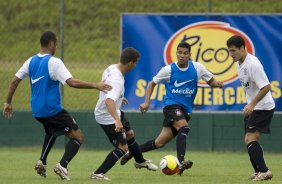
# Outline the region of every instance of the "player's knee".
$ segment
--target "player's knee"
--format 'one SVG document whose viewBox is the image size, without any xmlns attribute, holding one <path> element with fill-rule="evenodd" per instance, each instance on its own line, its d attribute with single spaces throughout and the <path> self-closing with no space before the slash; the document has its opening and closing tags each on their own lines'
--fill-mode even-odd
<svg viewBox="0 0 282 184">
<path fill-rule="evenodd" d="M 256 141 L 260 138 L 259 137 L 257 134 L 253 133 L 247 133 L 245 136 L 244 140 L 246 145 L 247 145 L 252 142 L 255 141 Z"/>
<path fill-rule="evenodd" d="M 156 148 L 161 148 L 165 146 L 165 143 L 164 142 L 156 141 L 155 140 L 155 144 Z"/>
<path fill-rule="evenodd" d="M 129 140 L 133 138 L 134 136 L 134 131 L 132 129 L 126 132 L 127 141 L 128 140 Z"/>
<path fill-rule="evenodd" d="M 76 135 L 75 139 L 76 139 L 82 144 L 84 141 L 84 135 L 81 131 L 80 133 Z"/>
<path fill-rule="evenodd" d="M 129 151 L 129 149 L 127 148 L 123 148 L 125 149 L 122 149 L 125 153 Z"/>
<path fill-rule="evenodd" d="M 250 138 L 252 137 L 245 136 L 245 144 L 247 145 L 252 142 L 257 140 Z"/>
<path fill-rule="evenodd" d="M 190 128 L 186 125 L 184 126 L 183 126 L 178 130 L 178 134 L 182 134 L 187 136 L 190 130 Z"/>
<path fill-rule="evenodd" d="M 244 141 L 246 145 L 250 142 L 249 141 L 248 137 L 245 136 Z"/>
<path fill-rule="evenodd" d="M 127 144 L 125 145 L 118 145 L 118 148 L 122 150 L 123 152 L 124 150 L 124 153 L 128 152 L 128 145 Z"/>
<path fill-rule="evenodd" d="M 79 141 L 81 145 L 84 141 L 84 135 L 80 129 L 77 130 L 72 130 L 66 135 L 71 139 L 75 139 Z"/>
</svg>

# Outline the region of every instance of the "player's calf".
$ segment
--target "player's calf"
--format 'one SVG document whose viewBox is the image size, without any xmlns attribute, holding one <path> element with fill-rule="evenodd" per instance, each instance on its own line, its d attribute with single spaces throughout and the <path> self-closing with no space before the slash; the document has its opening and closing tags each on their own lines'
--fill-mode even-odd
<svg viewBox="0 0 282 184">
<path fill-rule="evenodd" d="M 132 159 L 133 156 L 131 152 L 127 151 L 129 152 L 125 152 L 127 153 L 121 157 L 120 163 L 121 165 L 125 165 L 130 159 Z"/>
</svg>

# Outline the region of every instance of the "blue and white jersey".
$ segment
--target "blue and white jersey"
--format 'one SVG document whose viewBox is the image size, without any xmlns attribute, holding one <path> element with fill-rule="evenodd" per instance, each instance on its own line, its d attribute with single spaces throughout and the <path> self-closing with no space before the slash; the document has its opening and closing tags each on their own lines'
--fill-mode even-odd
<svg viewBox="0 0 282 184">
<path fill-rule="evenodd" d="M 193 103 L 196 96 L 198 87 L 197 84 L 200 78 L 207 82 L 214 76 L 208 71 L 206 69 L 201 63 L 195 62 L 190 60 L 187 68 L 179 68 L 176 63 L 163 67 L 153 79 L 153 82 L 157 84 L 164 80 L 165 80 L 166 95 L 163 102 L 164 106 L 173 105 L 178 105 L 184 108 L 187 113 L 191 113 L 193 108 Z"/>
<path fill-rule="evenodd" d="M 72 77 L 70 73 L 66 68 L 63 63 L 59 58 L 56 58 L 49 54 L 37 54 L 28 59 L 16 74 L 17 78 L 23 79 L 28 75 L 30 79 L 31 91 L 31 96 L 30 100 L 32 111 L 33 117 L 49 117 L 54 115 L 61 111 L 63 107 L 61 103 L 60 90 L 60 85 L 59 87 L 60 82 L 64 85 L 66 80 Z"/>
</svg>

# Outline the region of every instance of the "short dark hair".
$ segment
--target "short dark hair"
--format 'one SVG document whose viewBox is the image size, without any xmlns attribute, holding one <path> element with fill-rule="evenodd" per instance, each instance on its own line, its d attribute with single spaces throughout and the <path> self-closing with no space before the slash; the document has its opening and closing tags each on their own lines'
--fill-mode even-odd
<svg viewBox="0 0 282 184">
<path fill-rule="evenodd" d="M 245 43 L 244 39 L 240 36 L 239 35 L 235 35 L 233 36 L 228 39 L 226 45 L 227 43 L 227 47 L 234 46 L 238 48 L 241 48 L 241 46 L 244 46 L 245 49 Z"/>
<path fill-rule="evenodd" d="M 137 61 L 140 57 L 140 53 L 135 49 L 132 47 L 128 47 L 126 48 L 122 51 L 120 59 L 120 63 L 125 64 L 126 64 L 132 61 L 134 62 L 138 62 Z"/>
<path fill-rule="evenodd" d="M 189 43 L 185 42 L 180 42 L 177 47 L 177 51 L 179 47 L 183 48 L 187 48 L 189 51 L 190 52 L 191 51 L 191 47 Z"/>
<path fill-rule="evenodd" d="M 40 40 L 40 42 L 41 46 L 45 47 L 49 45 L 48 44 L 52 41 L 56 42 L 57 41 L 56 34 L 50 31 L 46 31 L 48 32 L 45 32 L 41 35 Z"/>
</svg>

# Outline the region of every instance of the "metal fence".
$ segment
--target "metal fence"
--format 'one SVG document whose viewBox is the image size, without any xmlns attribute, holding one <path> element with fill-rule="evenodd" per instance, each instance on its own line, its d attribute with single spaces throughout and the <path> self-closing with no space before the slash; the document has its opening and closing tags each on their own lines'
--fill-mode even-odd
<svg viewBox="0 0 282 184">
<path fill-rule="evenodd" d="M 49 29 L 57 34 L 59 42 L 55 56 L 61 58 L 74 77 L 82 80 L 99 82 L 103 71 L 109 64 L 118 62 L 120 49 L 119 32 L 119 16 L 115 17 L 109 16 L 106 22 L 105 17 L 101 18 L 101 11 L 108 6 L 103 6 L 107 1 L 98 1 L 90 3 L 94 1 L 56 0 L 30 0 L 22 1 L 16 0 L 4 1 L 0 0 L 0 64 L 0 77 L 1 81 L 0 86 L 1 90 L 0 97 L 1 101 L 5 102 L 8 87 L 11 80 L 15 73 L 28 58 L 40 51 L 40 46 L 39 39 L 41 34 Z M 68 109 L 86 110 L 93 109 L 96 103 L 98 96 L 98 90 L 87 90 L 71 88 L 65 85 L 62 91 L 64 107 Z M 29 98 L 30 92 L 28 79 L 22 81 L 13 99 L 13 107 L 17 110 L 30 110 Z M 101 8 L 96 7 L 101 5 Z"/>
<path fill-rule="evenodd" d="M 176 0 L 174 3 L 169 0 L 163 1 L 158 1 L 144 0 L 141 5 L 139 0 L 121 0 L 117 1 L 111 0 L 26 0 L 0 0 L 0 82 L 0 101 L 5 102 L 8 86 L 13 76 L 23 63 L 30 57 L 40 51 L 40 46 L 39 39 L 41 34 L 48 30 L 54 31 L 58 35 L 59 43 L 55 56 L 61 58 L 74 77 L 80 79 L 88 81 L 100 81 L 101 75 L 103 71 L 109 64 L 118 62 L 120 50 L 120 13 L 123 11 L 132 11 L 129 7 L 134 7 L 136 12 L 157 8 L 162 3 L 165 9 L 168 3 L 172 4 L 182 12 L 187 9 L 177 3 L 185 4 L 187 0 Z M 63 102 L 65 108 L 69 109 L 86 110 L 93 109 L 98 97 L 98 90 L 80 90 L 71 88 L 66 85 L 62 88 Z M 30 89 L 28 80 L 23 80 L 14 96 L 13 103 L 14 110 L 30 110 L 29 99 Z M 207 4 L 212 0 L 198 0 L 198 4 L 204 3 L 204 9 L 207 9 Z M 172 8 L 167 10 L 174 11 Z M 211 5 L 209 3 L 209 10 Z"/>
</svg>

